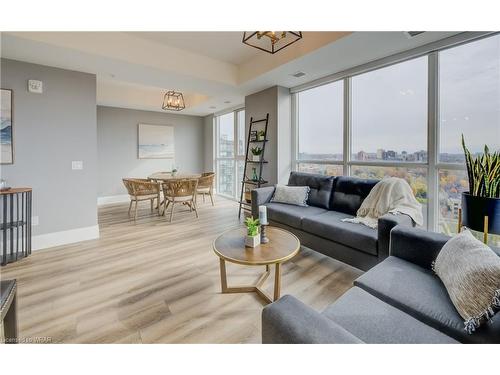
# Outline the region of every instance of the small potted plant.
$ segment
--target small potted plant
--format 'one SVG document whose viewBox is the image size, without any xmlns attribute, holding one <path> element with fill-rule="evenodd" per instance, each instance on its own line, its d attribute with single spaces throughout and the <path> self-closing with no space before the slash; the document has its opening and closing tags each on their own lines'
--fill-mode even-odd
<svg viewBox="0 0 500 375">
<path fill-rule="evenodd" d="M 259 227 L 259 223 L 260 225 L 259 219 L 254 219 L 253 217 L 249 217 L 245 220 L 245 224 L 247 229 L 247 235 L 245 239 L 245 246 L 253 248 L 259 245 L 260 244 Z"/>
<path fill-rule="evenodd" d="M 259 132 L 258 130 L 257 136 L 257 140 L 260 141 L 264 141 L 265 139 L 265 132 L 264 130 L 260 130 Z"/>
<path fill-rule="evenodd" d="M 256 162 L 260 161 L 261 156 L 263 149 L 260 147 L 256 146 L 251 148 L 252 157 L 252 161 Z"/>
<path fill-rule="evenodd" d="M 469 192 L 462 193 L 462 224 L 467 227 L 474 230 L 487 232 L 495 234 L 500 234 L 500 150 L 490 154 L 489 147 L 485 145 L 483 154 L 474 157 L 466 147 L 463 135 L 462 136 L 462 145 L 465 155 L 469 184 Z"/>
<path fill-rule="evenodd" d="M 176 175 L 178 171 L 177 167 L 174 167 L 172 170 L 172 176 L 175 176 Z"/>
</svg>

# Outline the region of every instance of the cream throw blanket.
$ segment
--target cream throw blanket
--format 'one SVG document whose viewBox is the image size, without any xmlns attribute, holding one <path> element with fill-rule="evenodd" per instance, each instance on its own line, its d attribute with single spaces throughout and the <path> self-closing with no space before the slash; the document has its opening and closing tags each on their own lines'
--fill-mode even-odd
<svg viewBox="0 0 500 375">
<path fill-rule="evenodd" d="M 418 226 L 423 224 L 422 206 L 416 199 L 411 188 L 404 179 L 393 177 L 388 177 L 380 181 L 375 185 L 361 205 L 357 212 L 356 218 L 341 220 L 346 222 L 361 223 L 372 228 L 377 228 L 378 222 L 378 218 L 388 213 L 397 214 L 408 214 Z"/>
</svg>

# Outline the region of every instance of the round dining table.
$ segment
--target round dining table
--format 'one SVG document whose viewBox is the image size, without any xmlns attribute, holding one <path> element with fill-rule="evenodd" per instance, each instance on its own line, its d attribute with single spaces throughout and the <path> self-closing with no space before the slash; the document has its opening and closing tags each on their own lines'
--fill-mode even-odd
<svg viewBox="0 0 500 375">
<path fill-rule="evenodd" d="M 149 178 L 148 179 L 160 181 L 170 181 L 174 180 L 193 179 L 197 179 L 203 176 L 201 174 L 193 173 L 177 173 L 174 175 L 170 172 L 156 172 L 147 177 Z"/>
</svg>

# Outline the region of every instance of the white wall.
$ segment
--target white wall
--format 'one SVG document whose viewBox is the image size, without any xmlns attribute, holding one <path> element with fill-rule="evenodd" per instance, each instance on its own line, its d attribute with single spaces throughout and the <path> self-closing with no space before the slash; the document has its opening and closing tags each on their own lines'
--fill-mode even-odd
<svg viewBox="0 0 500 375">
<path fill-rule="evenodd" d="M 277 182 L 280 184 L 287 184 L 292 167 L 292 136 L 291 113 L 291 100 L 290 89 L 283 87 L 277 87 L 277 114 L 278 118 L 277 137 Z"/>
</svg>

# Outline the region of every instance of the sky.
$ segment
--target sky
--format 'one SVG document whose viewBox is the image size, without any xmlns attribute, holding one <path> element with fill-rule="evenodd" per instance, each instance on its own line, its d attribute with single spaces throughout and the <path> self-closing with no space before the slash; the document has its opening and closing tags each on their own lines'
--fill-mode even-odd
<svg viewBox="0 0 500 375">
<path fill-rule="evenodd" d="M 464 133 L 467 145 L 474 152 L 482 151 L 486 142 L 492 151 L 500 149 L 500 34 L 495 36 L 440 52 L 439 108 L 440 114 L 440 153 L 461 153 L 460 135 Z M 352 82 L 352 152 L 375 152 L 379 149 L 413 152 L 427 149 L 427 56 L 419 58 L 353 77 Z M 343 126 L 342 81 L 298 93 L 299 113 L 299 152 L 314 153 L 342 153 L 342 132 Z"/>
</svg>

